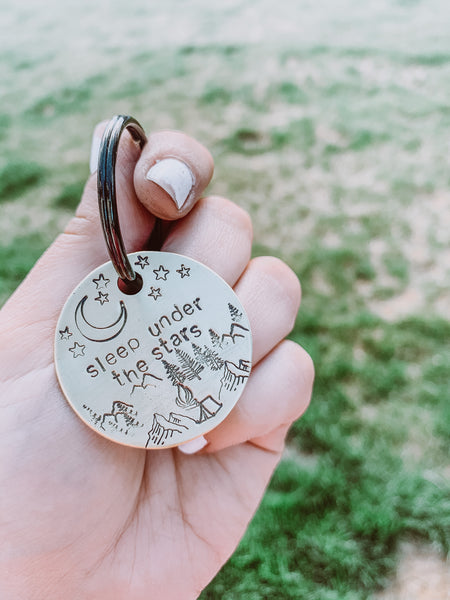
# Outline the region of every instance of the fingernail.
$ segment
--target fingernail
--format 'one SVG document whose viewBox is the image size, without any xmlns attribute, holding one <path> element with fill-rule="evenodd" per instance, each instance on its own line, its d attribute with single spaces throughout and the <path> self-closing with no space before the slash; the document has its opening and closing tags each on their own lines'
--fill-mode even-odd
<svg viewBox="0 0 450 600">
<path fill-rule="evenodd" d="M 108 121 L 103 121 L 97 124 L 94 130 L 91 146 L 89 165 L 91 175 L 97 171 L 98 166 L 98 162 L 100 147 L 104 129 Z"/>
<path fill-rule="evenodd" d="M 178 446 L 179 451 L 185 454 L 189 455 L 194 454 L 199 451 L 207 445 L 208 441 L 202 435 L 200 437 L 185 443 Z"/>
<path fill-rule="evenodd" d="M 194 178 L 192 173 L 188 166 L 183 162 L 174 158 L 166 158 L 157 162 L 151 167 L 146 176 L 147 180 L 152 181 L 168 193 L 171 197 L 178 208 L 181 209 L 188 197 L 194 184 Z"/>
</svg>

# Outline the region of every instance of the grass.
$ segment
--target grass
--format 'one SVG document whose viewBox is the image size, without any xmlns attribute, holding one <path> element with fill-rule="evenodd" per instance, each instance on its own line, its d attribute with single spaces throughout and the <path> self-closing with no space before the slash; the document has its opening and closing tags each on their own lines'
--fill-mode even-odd
<svg viewBox="0 0 450 600">
<path fill-rule="evenodd" d="M 20 195 L 30 188 L 41 182 L 44 176 L 43 170 L 41 166 L 37 164 L 20 160 L 8 162 L 0 171 L 0 201 L 9 200 Z"/>
<path fill-rule="evenodd" d="M 447 385 L 450 375 L 450 362 L 444 348 L 450 336 L 450 326 L 447 320 L 412 318 L 389 325 L 365 311 L 361 304 L 349 314 L 344 305 L 329 312 L 329 298 L 311 293 L 291 337 L 305 346 L 314 358 L 317 374 L 313 403 L 306 414 L 291 430 L 287 455 L 279 467 L 261 506 L 237 552 L 202 595 L 202 599 L 224 598 L 335 599 L 363 600 L 383 586 L 395 567 L 398 550 L 405 539 L 429 544 L 446 556 L 450 550 L 450 487 L 442 472 L 432 474 L 425 466 L 435 463 L 445 464 L 449 438 L 449 410 Z M 330 270 L 341 271 L 342 254 L 328 258 Z M 302 268 L 305 289 L 313 289 L 307 275 L 310 270 Z M 316 264 L 316 255 L 312 252 L 306 260 Z M 359 274 L 356 268 L 353 273 L 354 284 Z M 344 284 L 338 279 L 335 283 L 337 289 Z"/>
<path fill-rule="evenodd" d="M 85 181 L 80 181 L 78 182 L 70 183 L 63 186 L 62 190 L 55 199 L 54 202 L 55 207 L 60 208 L 65 208 L 73 211 L 77 206 L 80 201 L 85 185 Z"/>
<path fill-rule="evenodd" d="M 48 240 L 38 233 L 34 233 L 23 237 L 18 236 L 9 244 L 4 244 L 0 245 L 0 302 L 2 305 L 12 291 L 19 285 L 28 273 L 36 261 L 42 254 L 48 244 Z"/>
<path fill-rule="evenodd" d="M 229 22 L 234 13 L 225 11 L 216 24 L 191 14 L 199 38 L 184 38 L 185 22 L 180 30 L 180 46 L 168 46 L 162 27 L 149 44 L 147 29 L 140 31 L 132 14 L 120 14 L 127 43 L 104 38 L 101 48 L 93 43 L 80 47 L 76 70 L 68 69 L 74 50 L 70 31 L 56 26 L 54 37 L 41 34 L 50 26 L 30 6 L 29 34 L 39 40 L 32 51 L 25 45 L 12 45 L 0 70 L 5 88 L 0 129 L 0 195 L 2 202 L 0 261 L 0 302 L 13 291 L 79 200 L 86 175 L 91 131 L 96 122 L 118 112 L 134 114 L 149 130 L 180 127 L 210 147 L 217 165 L 211 192 L 230 196 L 252 213 L 255 231 L 255 254 L 272 253 L 285 258 L 303 282 L 302 308 L 291 337 L 306 347 L 317 365 L 314 397 L 307 414 L 292 427 L 286 452 L 255 518 L 234 556 L 202 594 L 201 599 L 364 600 L 387 585 L 395 573 L 403 541 L 429 545 L 444 559 L 450 551 L 450 488 L 448 482 L 448 446 L 450 442 L 448 280 L 448 153 L 450 66 L 445 20 L 436 15 L 433 27 L 423 27 L 423 3 L 407 1 L 381 7 L 375 0 L 365 3 L 363 12 L 354 0 L 344 2 L 358 27 L 345 29 L 342 8 L 290 4 L 284 19 L 304 25 L 302 38 L 270 37 L 277 29 L 277 20 L 260 0 L 260 19 L 269 19 L 266 39 L 248 45 L 231 38 Z M 54 3 L 46 18 L 57 21 L 60 7 Z M 400 22 L 409 27 L 393 35 Z"/>
</svg>

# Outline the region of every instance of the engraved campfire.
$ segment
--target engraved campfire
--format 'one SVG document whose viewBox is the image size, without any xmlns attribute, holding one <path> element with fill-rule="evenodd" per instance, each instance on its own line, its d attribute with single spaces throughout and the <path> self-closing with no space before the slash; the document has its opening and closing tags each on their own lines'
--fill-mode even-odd
<svg viewBox="0 0 450 600">
<path fill-rule="evenodd" d="M 195 398 L 190 388 L 181 384 L 177 384 L 178 392 L 176 400 L 176 405 L 187 410 L 199 408 L 199 416 L 195 423 L 201 423 L 216 415 L 223 405 L 212 397 L 211 395 L 208 395 L 200 401 Z"/>
</svg>

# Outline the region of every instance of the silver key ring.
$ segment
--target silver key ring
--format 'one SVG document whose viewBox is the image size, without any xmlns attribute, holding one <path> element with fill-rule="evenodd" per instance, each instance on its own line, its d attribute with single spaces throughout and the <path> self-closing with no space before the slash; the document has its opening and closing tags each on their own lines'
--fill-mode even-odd
<svg viewBox="0 0 450 600">
<path fill-rule="evenodd" d="M 103 135 L 100 147 L 97 174 L 97 187 L 99 208 L 102 227 L 110 259 L 119 277 L 130 291 L 137 283 L 138 276 L 131 265 L 126 253 L 120 227 L 118 215 L 116 193 L 115 168 L 120 138 L 124 130 L 128 129 L 133 139 L 138 142 L 141 150 L 147 141 L 145 133 L 142 127 L 133 117 L 124 115 L 116 115 L 109 122 Z"/>
</svg>

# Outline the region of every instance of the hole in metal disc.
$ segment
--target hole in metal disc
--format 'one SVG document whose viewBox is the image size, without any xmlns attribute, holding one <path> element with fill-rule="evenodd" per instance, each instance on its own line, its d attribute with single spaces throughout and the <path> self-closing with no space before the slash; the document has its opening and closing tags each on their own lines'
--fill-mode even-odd
<svg viewBox="0 0 450 600">
<path fill-rule="evenodd" d="M 140 274 L 136 273 L 136 278 L 132 281 L 126 281 L 120 278 L 117 279 L 117 284 L 121 292 L 127 295 L 134 295 L 138 293 L 142 289 L 143 285 L 143 280 Z"/>
</svg>

